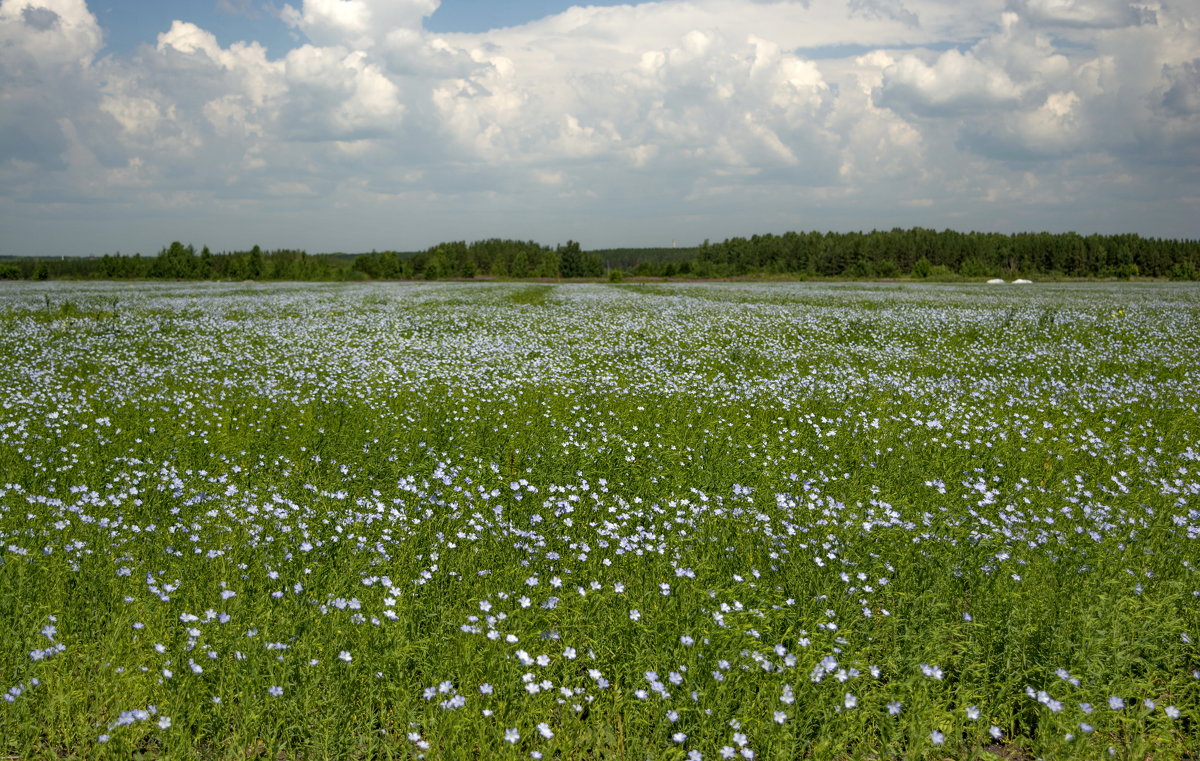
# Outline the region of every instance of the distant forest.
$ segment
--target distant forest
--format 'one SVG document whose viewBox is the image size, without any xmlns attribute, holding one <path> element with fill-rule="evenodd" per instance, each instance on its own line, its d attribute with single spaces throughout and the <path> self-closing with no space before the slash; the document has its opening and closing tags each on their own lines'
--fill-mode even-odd
<svg viewBox="0 0 1200 761">
<path fill-rule="evenodd" d="M 310 254 L 296 250 L 213 252 L 174 242 L 151 257 L 111 255 L 82 258 L 13 258 L 0 260 L 0 279 L 150 279 L 339 281 L 380 279 L 567 278 L 681 277 L 686 278 L 762 277 L 877 279 L 906 278 L 945 280 L 991 277 L 1200 279 L 1200 241 L 1146 238 L 1134 234 L 1092 235 L 1037 233 L 1002 234 L 916 229 L 849 233 L 794 232 L 728 239 L 691 248 L 610 249 L 585 251 L 574 240 L 552 248 L 535 242 L 496 239 L 442 243 L 420 252 L 383 251 L 364 254 Z"/>
</svg>

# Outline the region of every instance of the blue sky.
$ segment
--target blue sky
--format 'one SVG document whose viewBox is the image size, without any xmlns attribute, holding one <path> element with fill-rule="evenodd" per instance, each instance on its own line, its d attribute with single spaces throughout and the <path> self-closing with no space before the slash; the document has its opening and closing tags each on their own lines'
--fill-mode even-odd
<svg viewBox="0 0 1200 761">
<path fill-rule="evenodd" d="M 1200 238 L 1200 8 L 1175 0 L 659 0 L 634 4 L 460 0 L 212 0 L 0 0 L 0 251 L 0 255 L 151 252 L 176 239 L 221 250 L 259 245 L 321 251 L 414 250 L 445 240 L 510 237 L 553 243 L 575 238 L 587 247 L 681 245 L 751 233 L 920 226 L 1006 232 L 1047 230 Z"/>
<path fill-rule="evenodd" d="M 259 0 L 107 0 L 93 5 L 93 10 L 105 32 L 106 51 L 119 54 L 132 53 L 140 44 L 153 43 L 158 34 L 170 28 L 172 21 L 178 19 L 191 22 L 213 33 L 222 45 L 249 40 L 259 41 L 273 54 L 280 55 L 304 42 L 303 35 L 296 33 L 280 20 L 278 12 L 284 3 Z M 491 29 L 527 23 L 566 10 L 575 4 L 566 0 L 444 0 L 424 25 L 427 30 L 439 33 L 481 33 Z M 623 4 L 618 0 L 595 0 L 587 5 L 608 6 Z"/>
<path fill-rule="evenodd" d="M 158 34 L 167 31 L 175 19 L 189 21 L 212 32 L 223 45 L 246 40 L 258 40 L 274 54 L 281 54 L 299 44 L 300 36 L 291 34 L 287 26 L 275 15 L 254 4 L 231 2 L 225 4 L 226 10 L 221 10 L 213 0 L 192 1 L 178 0 L 103 0 L 92 5 L 92 9 L 105 33 L 105 52 L 121 55 L 132 53 L 141 44 L 153 44 Z"/>
</svg>

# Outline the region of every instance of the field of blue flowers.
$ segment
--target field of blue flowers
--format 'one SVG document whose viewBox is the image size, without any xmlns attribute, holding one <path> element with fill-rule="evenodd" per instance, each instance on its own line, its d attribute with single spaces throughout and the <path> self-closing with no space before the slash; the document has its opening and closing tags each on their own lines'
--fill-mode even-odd
<svg viewBox="0 0 1200 761">
<path fill-rule="evenodd" d="M 0 283 L 0 758 L 273 759 L 1197 759 L 1200 747 L 1200 287 L 1169 284 L 958 285 L 465 283 L 324 285 Z"/>
</svg>

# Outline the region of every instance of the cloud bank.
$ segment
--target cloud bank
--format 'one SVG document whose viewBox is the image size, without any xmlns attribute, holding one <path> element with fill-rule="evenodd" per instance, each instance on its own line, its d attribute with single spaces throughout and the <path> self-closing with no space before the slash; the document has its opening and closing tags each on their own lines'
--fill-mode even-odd
<svg viewBox="0 0 1200 761">
<path fill-rule="evenodd" d="M 225 248 L 253 243 L 321 250 L 422 247 L 438 240 L 494 236 L 583 241 L 586 246 L 688 244 L 710 237 L 793 229 L 857 229 L 917 225 L 995 230 L 1070 229 L 1196 237 L 1200 197 L 1200 14 L 1185 3 L 1111 0 L 806 0 L 677 0 L 608 7 L 578 7 L 522 26 L 469 35 L 434 35 L 422 27 L 438 0 L 304 0 L 281 10 L 299 45 L 277 58 L 252 40 L 222 47 L 209 31 L 178 20 L 130 56 L 101 56 L 104 32 L 83 0 L 1 0 L 0 16 L 0 253 L 83 253 L 153 249 L 175 237 Z"/>
</svg>

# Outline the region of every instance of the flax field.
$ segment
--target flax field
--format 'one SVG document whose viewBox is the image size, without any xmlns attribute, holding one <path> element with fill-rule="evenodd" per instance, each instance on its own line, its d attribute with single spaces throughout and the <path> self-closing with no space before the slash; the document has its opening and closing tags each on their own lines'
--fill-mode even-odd
<svg viewBox="0 0 1200 761">
<path fill-rule="evenodd" d="M 1181 284 L 484 283 L 238 284 L 0 283 L 0 759 L 267 759 L 1198 759 L 1200 751 L 1200 286 Z"/>
</svg>

